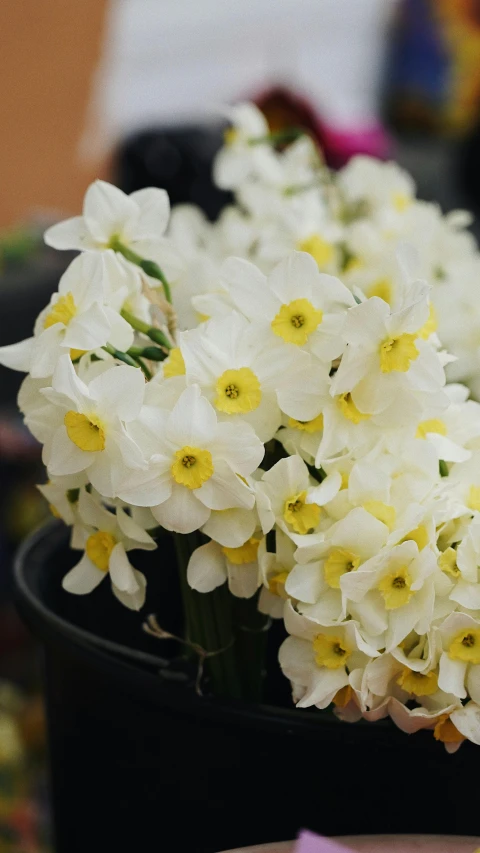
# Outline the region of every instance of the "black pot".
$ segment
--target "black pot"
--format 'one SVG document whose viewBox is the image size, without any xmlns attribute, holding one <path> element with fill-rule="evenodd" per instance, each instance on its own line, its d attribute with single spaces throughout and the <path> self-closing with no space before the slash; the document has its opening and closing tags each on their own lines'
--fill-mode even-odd
<svg viewBox="0 0 480 853">
<path fill-rule="evenodd" d="M 33 535 L 22 548 L 16 567 L 17 600 L 22 615 L 43 644 L 51 763 L 52 791 L 57 853 L 135 852 L 149 850 L 209 853 L 243 845 L 293 838 L 301 826 L 326 834 L 410 833 L 480 834 L 480 800 L 479 749 L 468 742 L 452 757 L 426 731 L 409 738 L 388 722 L 348 725 L 325 713 L 221 700 L 197 694 L 187 675 L 168 663 L 178 644 L 148 637 L 140 631 L 141 618 L 119 606 L 108 588 L 108 578 L 92 596 L 79 598 L 62 592 L 60 579 L 78 557 L 68 550 L 68 532 L 56 523 Z M 174 630 L 171 614 L 177 606 L 174 559 L 170 541 L 166 537 L 158 552 L 145 556 L 150 592 L 158 606 L 161 626 Z"/>
</svg>

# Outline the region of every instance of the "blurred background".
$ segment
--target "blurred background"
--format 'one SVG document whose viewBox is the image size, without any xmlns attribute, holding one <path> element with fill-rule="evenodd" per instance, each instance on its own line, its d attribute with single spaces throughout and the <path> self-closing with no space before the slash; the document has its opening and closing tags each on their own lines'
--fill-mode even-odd
<svg viewBox="0 0 480 853">
<path fill-rule="evenodd" d="M 81 4 L 59 0 L 1 0 L 0 15 L 0 346 L 30 336 L 35 317 L 46 302 L 71 258 L 43 247 L 42 233 L 46 225 L 80 211 L 85 189 L 96 176 L 111 180 L 128 192 L 149 185 L 166 187 L 173 203 L 191 201 L 201 206 L 213 220 L 229 199 L 211 184 L 211 162 L 222 141 L 222 106 L 251 98 L 264 110 L 273 131 L 289 125 L 305 127 L 317 138 L 330 165 L 340 167 L 356 152 L 398 161 L 413 173 L 420 197 L 438 201 L 444 211 L 463 205 L 477 213 L 480 206 L 480 0 L 242 0 L 82 0 Z M 21 376 L 0 368 L 0 853 L 42 853 L 50 849 L 39 657 L 12 605 L 12 557 L 21 539 L 49 513 L 34 484 L 44 481 L 38 447 L 23 427 L 15 402 Z"/>
</svg>

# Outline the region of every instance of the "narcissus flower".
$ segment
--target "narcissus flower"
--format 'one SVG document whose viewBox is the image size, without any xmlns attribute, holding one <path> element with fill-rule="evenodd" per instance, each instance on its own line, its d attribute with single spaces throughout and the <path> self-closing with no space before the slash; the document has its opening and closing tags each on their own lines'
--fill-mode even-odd
<svg viewBox="0 0 480 853">
<path fill-rule="evenodd" d="M 45 425 L 43 457 L 48 471 L 53 475 L 67 475 L 87 471 L 90 482 L 104 497 L 115 497 L 118 493 L 118 488 L 126 468 L 144 468 L 146 464 L 142 451 L 128 434 L 126 425 L 138 416 L 143 400 L 145 385 L 141 371 L 133 367 L 117 366 L 107 369 L 87 385 L 78 378 L 69 356 L 61 356 L 52 379 L 52 386 L 45 388 L 41 392 L 49 404 L 48 421 Z"/>
<path fill-rule="evenodd" d="M 79 495 L 74 548 L 84 548 L 84 553 L 80 561 L 64 577 L 62 584 L 67 591 L 79 595 L 88 594 L 109 575 L 113 593 L 122 604 L 133 610 L 140 610 L 145 600 L 146 580 L 143 574 L 131 565 L 126 553 L 133 549 L 152 550 L 156 549 L 156 543 L 144 529 L 139 525 L 122 509 L 118 508 L 115 513 L 108 511 L 96 500 L 82 489 Z"/>
<path fill-rule="evenodd" d="M 191 556 L 188 564 L 187 579 L 190 586 L 200 592 L 209 592 L 228 580 L 228 584 L 230 591 L 234 596 L 242 598 L 252 598 L 261 583 L 258 561 L 258 551 L 262 539 L 255 537 L 251 537 L 238 548 L 229 548 L 212 541 L 196 549 Z"/>
<path fill-rule="evenodd" d="M 166 414 L 162 431 L 157 438 L 157 450 L 151 458 L 147 471 L 139 471 L 125 478 L 118 495 L 126 501 L 142 506 L 150 506 L 157 521 L 169 530 L 185 533 L 195 530 L 207 522 L 212 510 L 227 510 L 235 507 L 251 509 L 255 501 L 254 492 L 245 479 L 259 466 L 265 449 L 248 423 L 219 423 L 214 409 L 202 394 L 196 384 L 185 389 L 170 413 Z"/>
<path fill-rule="evenodd" d="M 36 322 L 34 336 L 16 344 L 0 348 L 0 363 L 12 368 L 28 372 L 35 378 L 51 377 L 61 355 L 69 354 L 73 361 L 85 353 L 101 347 L 108 343 L 120 350 L 127 350 L 133 342 L 133 330 L 119 313 L 123 302 L 128 296 L 128 277 L 133 275 L 123 268 L 111 252 L 102 257 L 90 252 L 75 258 L 60 280 L 58 292 L 53 295 L 49 304 L 40 314 Z"/>
</svg>

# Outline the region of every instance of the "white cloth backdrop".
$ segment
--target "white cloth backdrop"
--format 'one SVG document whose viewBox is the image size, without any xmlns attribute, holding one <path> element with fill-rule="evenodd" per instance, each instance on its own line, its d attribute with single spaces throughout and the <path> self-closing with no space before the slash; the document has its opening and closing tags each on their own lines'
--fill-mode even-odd
<svg viewBox="0 0 480 853">
<path fill-rule="evenodd" d="M 271 83 L 287 83 L 309 97 L 330 123 L 338 129 L 369 127 L 375 122 L 388 25 L 396 0 L 110 0 L 104 54 L 95 79 L 87 128 L 82 141 L 82 153 L 88 157 L 100 155 L 120 137 L 133 130 L 155 124 L 183 122 L 212 115 L 217 107 L 243 97 L 249 98 Z"/>
</svg>

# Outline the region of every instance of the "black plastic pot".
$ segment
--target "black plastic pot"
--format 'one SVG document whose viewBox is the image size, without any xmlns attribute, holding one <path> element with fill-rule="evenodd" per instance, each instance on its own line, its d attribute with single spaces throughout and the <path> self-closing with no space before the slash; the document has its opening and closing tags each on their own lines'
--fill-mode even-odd
<svg viewBox="0 0 480 853">
<path fill-rule="evenodd" d="M 148 850 L 208 853 L 243 845 L 292 838 L 303 825 L 324 834 L 411 833 L 480 834 L 480 749 L 467 743 L 452 757 L 427 732 L 409 738 L 388 723 L 344 725 L 328 714 L 226 701 L 200 695 L 166 659 L 178 644 L 153 639 L 139 632 L 140 617 L 117 604 L 105 581 L 92 596 L 79 598 L 63 593 L 59 580 L 77 557 L 67 549 L 68 531 L 56 523 L 35 534 L 22 548 L 16 570 L 18 607 L 44 648 L 53 803 L 57 853 L 125 853 Z M 159 553 L 146 555 L 145 569 L 163 627 L 174 628 L 171 616 L 178 602 L 170 540 L 164 539 Z"/>
</svg>

